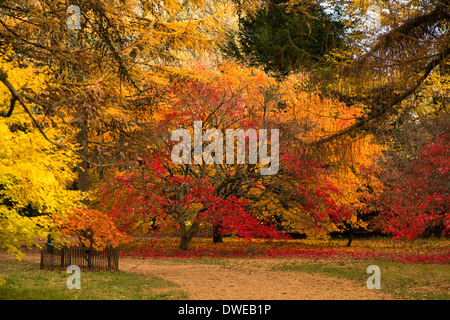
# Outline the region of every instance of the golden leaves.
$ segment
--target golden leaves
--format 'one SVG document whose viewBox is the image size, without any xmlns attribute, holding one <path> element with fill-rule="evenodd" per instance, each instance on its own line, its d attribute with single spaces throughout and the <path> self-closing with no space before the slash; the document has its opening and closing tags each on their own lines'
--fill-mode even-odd
<svg viewBox="0 0 450 320">
<path fill-rule="evenodd" d="M 8 118 L 0 117 L 0 135 L 2 139 L 0 146 L 0 242 L 5 250 L 19 257 L 21 256 L 20 245 L 24 242 L 30 245 L 36 237 L 45 236 L 52 226 L 52 222 L 47 218 L 53 214 L 64 214 L 65 209 L 76 206 L 80 198 L 80 192 L 67 190 L 67 186 L 71 184 L 75 178 L 72 168 L 76 165 L 77 159 L 66 151 L 57 149 L 46 140 L 43 136 L 32 124 L 26 114 L 16 111 Z M 46 89 L 46 84 L 49 80 L 48 68 L 30 65 L 20 68 L 13 63 L 7 60 L 6 55 L 0 58 L 0 69 L 8 71 L 8 80 L 23 91 L 28 89 L 34 93 L 40 93 Z M 53 140 L 63 140 L 67 139 L 62 131 L 50 126 L 46 130 L 46 136 Z M 0 86 L 0 107 L 5 108 L 9 103 L 10 93 L 4 86 Z M 39 114 L 39 109 L 34 111 Z"/>
</svg>

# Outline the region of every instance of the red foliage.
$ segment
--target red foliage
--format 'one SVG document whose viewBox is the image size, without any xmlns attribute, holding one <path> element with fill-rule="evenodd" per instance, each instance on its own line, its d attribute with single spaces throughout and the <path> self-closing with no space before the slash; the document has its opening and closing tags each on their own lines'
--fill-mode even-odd
<svg viewBox="0 0 450 320">
<path fill-rule="evenodd" d="M 292 199 L 298 198 L 302 199 L 302 207 L 307 210 L 310 214 L 318 223 L 319 228 L 322 221 L 334 223 L 340 223 L 351 217 L 351 213 L 348 207 L 337 202 L 340 192 L 327 178 L 327 174 L 323 168 L 327 165 L 313 160 L 308 161 L 302 158 L 284 154 L 281 157 L 284 168 L 294 180 L 297 184 Z"/>
<path fill-rule="evenodd" d="M 252 216 L 246 208 L 246 203 L 233 196 L 222 198 L 214 194 L 215 190 L 208 179 L 189 177 L 172 177 L 166 168 L 162 166 L 158 158 L 148 154 L 142 154 L 143 165 L 135 168 L 131 171 L 116 177 L 109 188 L 104 188 L 103 205 L 109 207 L 109 215 L 117 221 L 120 229 L 132 233 L 137 224 L 141 224 L 156 219 L 156 221 L 169 220 L 176 226 L 182 227 L 188 220 L 192 223 L 215 224 L 220 221 L 222 232 L 235 234 L 243 238 L 256 238 L 260 237 L 277 239 L 285 237 L 275 229 Z"/>
<path fill-rule="evenodd" d="M 424 146 L 422 150 L 411 164 L 406 165 L 405 169 L 398 172 L 394 170 L 386 177 L 390 180 L 390 187 L 380 199 L 384 207 L 381 216 L 384 231 L 391 234 L 396 238 L 406 238 L 411 240 L 434 229 L 440 230 L 442 235 L 449 235 L 450 228 L 450 135 L 441 135 L 436 142 L 431 142 Z"/>
<path fill-rule="evenodd" d="M 173 82 L 158 106 L 158 111 L 152 112 L 152 136 L 155 140 L 149 143 L 148 154 L 139 155 L 139 166 L 128 167 L 126 173 L 120 173 L 105 192 L 104 205 L 115 219 L 121 223 L 121 227 L 131 233 L 139 225 L 152 223 L 157 224 L 172 222 L 181 234 L 181 239 L 188 243 L 200 225 L 214 226 L 214 232 L 219 225 L 222 233 L 231 233 L 244 238 L 260 237 L 269 238 L 278 238 L 282 235 L 266 220 L 278 218 L 279 226 L 285 227 L 288 221 L 290 228 L 320 228 L 341 222 L 351 216 L 348 209 L 339 198 L 340 192 L 332 183 L 319 163 L 308 160 L 298 137 L 303 136 L 307 115 L 300 107 L 306 95 L 297 96 L 291 80 L 281 85 L 261 71 L 225 65 L 215 71 L 201 70 L 202 76 L 207 77 L 208 81 L 181 78 Z M 227 130 L 277 130 L 280 139 L 279 144 L 280 164 L 278 160 L 278 152 L 273 154 L 272 135 L 270 143 L 271 163 L 276 158 L 276 174 L 263 177 L 258 173 L 263 165 L 261 159 L 262 140 L 254 139 L 252 145 L 258 145 L 260 163 L 251 163 L 250 159 L 238 164 L 234 162 L 215 165 L 204 165 L 192 158 L 191 147 L 182 150 L 190 156 L 180 165 L 171 160 L 171 153 L 177 142 L 167 139 L 177 129 L 184 129 L 190 137 L 194 136 L 194 149 L 205 146 L 204 140 L 195 140 L 196 132 L 218 129 L 225 137 Z M 250 150 L 250 137 L 246 135 L 244 155 L 247 159 L 255 150 Z M 202 122 L 202 130 L 197 131 L 193 125 L 194 121 Z M 311 98 L 310 105 L 318 105 L 320 101 Z M 214 150 L 218 157 L 224 153 Z M 236 145 L 243 141 L 236 138 Z M 282 103 L 286 99 L 289 103 Z"/>
</svg>

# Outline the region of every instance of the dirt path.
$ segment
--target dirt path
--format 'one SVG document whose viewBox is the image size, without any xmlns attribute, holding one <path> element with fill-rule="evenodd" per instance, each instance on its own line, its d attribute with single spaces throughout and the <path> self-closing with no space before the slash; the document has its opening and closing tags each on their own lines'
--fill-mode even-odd
<svg viewBox="0 0 450 320">
<path fill-rule="evenodd" d="M 370 290 L 365 287 L 365 283 L 360 283 L 349 280 L 330 277 L 319 274 L 312 274 L 296 271 L 273 271 L 269 268 L 275 264 L 283 263 L 278 259 L 274 260 L 266 259 L 233 259 L 225 265 L 211 265 L 188 262 L 177 262 L 161 259 L 147 259 L 121 258 L 119 262 L 119 269 L 123 271 L 147 274 L 162 278 L 179 284 L 192 300 L 331 300 L 367 300 L 392 299 L 392 297 L 375 290 Z M 27 252 L 23 260 L 36 263 L 40 261 L 39 253 Z M 11 256 L 6 254 L 0 250 L 0 259 L 15 259 Z"/>
<path fill-rule="evenodd" d="M 373 290 L 366 289 L 365 285 L 349 280 L 330 277 L 318 274 L 311 274 L 295 271 L 274 271 L 268 270 L 271 263 L 268 259 L 254 259 L 236 260 L 225 266 L 190 263 L 180 263 L 163 260 L 122 258 L 120 262 L 119 270 L 150 274 L 179 284 L 184 291 L 188 293 L 190 299 L 197 300 L 207 300 L 211 299 L 224 300 L 234 299 L 239 300 L 306 300 L 310 299 L 331 300 L 369 300 L 392 299 L 392 297 Z"/>
</svg>

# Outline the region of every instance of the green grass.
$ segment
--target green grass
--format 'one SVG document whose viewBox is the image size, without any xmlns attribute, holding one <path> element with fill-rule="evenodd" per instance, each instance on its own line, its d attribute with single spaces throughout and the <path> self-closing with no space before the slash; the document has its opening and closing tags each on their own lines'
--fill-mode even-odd
<svg viewBox="0 0 450 320">
<path fill-rule="evenodd" d="M 400 299 L 429 300 L 450 300 L 450 266 L 446 265 L 418 264 L 406 264 L 377 259 L 378 260 L 340 261 L 333 261 L 327 260 L 294 262 L 290 264 L 281 264 L 273 267 L 272 270 L 287 271 L 299 271 L 311 273 L 321 273 L 326 275 L 354 280 L 359 283 L 365 286 L 367 279 L 371 274 L 367 274 L 367 267 L 371 265 L 376 265 L 380 267 L 381 275 L 381 291 L 390 294 L 395 298 Z"/>
<path fill-rule="evenodd" d="M 187 294 L 177 288 L 176 284 L 156 277 L 133 273 L 123 272 L 81 272 L 81 289 L 68 289 L 66 282 L 70 275 L 63 270 L 40 270 L 38 264 L 19 261 L 0 261 L 0 277 L 7 281 L 0 285 L 0 300 L 43 300 L 47 299 L 60 300 L 126 300 L 130 299 L 137 300 L 160 300 L 187 299 Z"/>
</svg>

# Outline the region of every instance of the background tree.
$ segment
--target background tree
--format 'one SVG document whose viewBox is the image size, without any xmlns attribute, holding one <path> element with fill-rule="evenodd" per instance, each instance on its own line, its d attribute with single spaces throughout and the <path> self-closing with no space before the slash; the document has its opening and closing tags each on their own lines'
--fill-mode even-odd
<svg viewBox="0 0 450 320">
<path fill-rule="evenodd" d="M 417 6 L 406 6 L 400 1 L 376 1 L 369 3 L 380 7 L 380 24 L 370 32 L 365 32 L 361 27 L 367 19 L 366 13 L 370 4 L 364 2 L 353 2 L 343 7 L 342 23 L 353 31 L 346 34 L 345 41 L 349 44 L 345 51 L 330 54 L 330 72 L 316 78 L 323 94 L 334 96 L 347 105 L 363 104 L 366 112 L 352 126 L 318 141 L 317 146 L 355 132 L 369 131 L 374 132 L 403 114 L 414 112 L 409 101 L 427 89 L 428 80 L 445 66 L 449 55 L 449 4 L 445 1 L 420 1 Z M 438 82 L 440 89 L 448 86 L 448 81 L 443 74 Z M 329 5 L 340 5 L 331 1 Z"/>
<path fill-rule="evenodd" d="M 301 69 L 311 70 L 320 65 L 325 55 L 331 50 L 342 45 L 342 39 L 343 25 L 332 19 L 332 15 L 325 12 L 321 5 L 317 3 L 311 3 L 291 6 L 286 0 L 265 1 L 256 13 L 240 16 L 238 23 L 238 30 L 236 34 L 231 30 L 225 50 L 229 55 L 242 61 L 246 61 L 250 64 L 260 63 L 268 71 L 278 72 L 284 74 Z"/>
<path fill-rule="evenodd" d="M 385 166 L 386 172 L 383 172 L 382 178 L 386 187 L 383 194 L 379 197 L 378 202 L 380 210 L 380 215 L 377 220 L 379 227 L 386 233 L 391 234 L 396 238 L 407 238 L 411 240 L 421 236 L 447 236 L 450 229 L 450 219 L 449 176 L 450 165 L 449 161 L 450 147 L 448 132 L 442 132 L 429 140 L 413 159 L 403 158 L 390 158 Z"/>
</svg>

